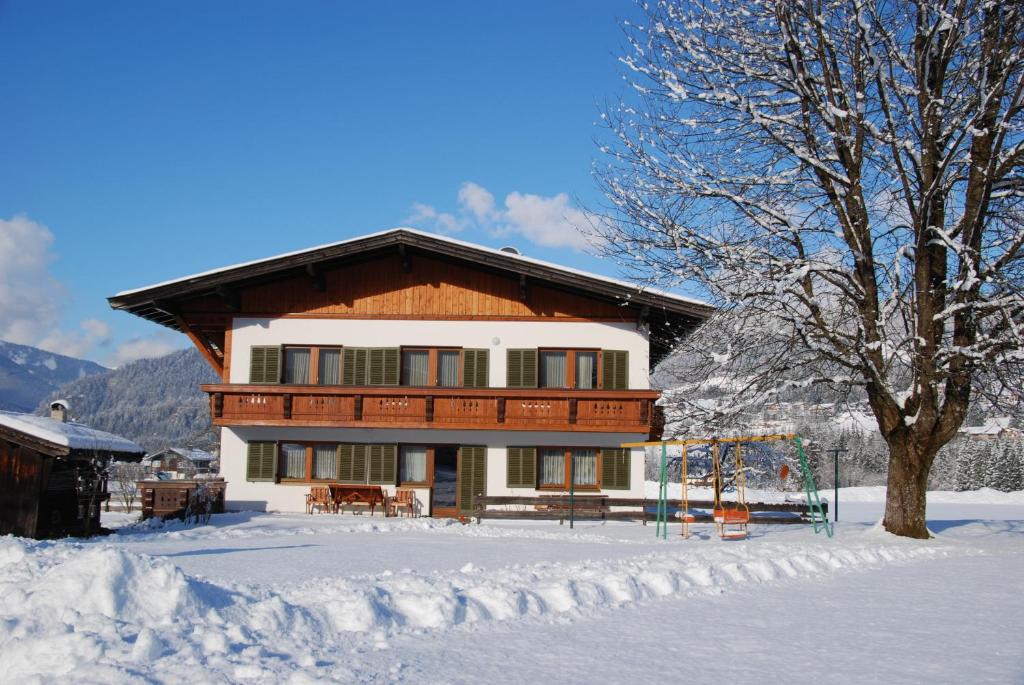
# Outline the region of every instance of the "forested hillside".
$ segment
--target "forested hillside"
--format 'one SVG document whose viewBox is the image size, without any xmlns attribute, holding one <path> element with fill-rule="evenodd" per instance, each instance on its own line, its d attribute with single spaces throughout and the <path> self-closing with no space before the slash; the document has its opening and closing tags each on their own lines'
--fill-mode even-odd
<svg viewBox="0 0 1024 685">
<path fill-rule="evenodd" d="M 63 386 L 49 395 L 39 408 L 42 412 L 50 400 L 60 397 L 70 402 L 72 417 L 93 427 L 128 437 L 149 450 L 170 446 L 192 446 L 208 449 L 216 445 L 216 436 L 211 429 L 207 396 L 197 388 L 202 383 L 216 382 L 217 377 L 195 349 L 187 349 L 160 358 L 137 361 L 99 375 L 83 378 Z"/>
</svg>

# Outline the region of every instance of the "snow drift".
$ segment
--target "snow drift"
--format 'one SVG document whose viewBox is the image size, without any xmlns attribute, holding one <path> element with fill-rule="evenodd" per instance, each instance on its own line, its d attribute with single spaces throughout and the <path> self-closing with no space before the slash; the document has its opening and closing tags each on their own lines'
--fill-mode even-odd
<svg viewBox="0 0 1024 685">
<path fill-rule="evenodd" d="M 938 542 L 912 543 L 867 536 L 845 545 L 798 544 L 724 545 L 702 548 L 697 555 L 689 544 L 619 559 L 509 566 L 482 571 L 469 563 L 458 572 L 387 571 L 371 575 L 312 579 L 276 586 L 213 584 L 185 574 L 168 560 L 113 548 L 109 543 L 35 542 L 0 537 L 0 663 L 4 664 L 3 680 L 20 681 L 35 676 L 57 678 L 73 674 L 80 681 L 134 680 L 148 673 L 170 680 L 221 675 L 229 679 L 285 679 L 301 670 L 333 678 L 345 677 L 344 653 L 386 645 L 388 635 L 412 631 L 433 631 L 486 622 L 554 619 L 663 597 L 721 593 L 738 586 L 778 582 L 965 552 L 966 547 Z M 425 535 L 449 535 L 451 531 L 424 529 Z M 544 532 L 519 530 L 518 536 Z"/>
</svg>

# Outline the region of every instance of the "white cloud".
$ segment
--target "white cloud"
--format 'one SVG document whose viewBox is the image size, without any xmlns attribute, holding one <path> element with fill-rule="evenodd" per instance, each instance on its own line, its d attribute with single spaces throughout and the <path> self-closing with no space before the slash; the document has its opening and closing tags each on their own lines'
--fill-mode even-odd
<svg viewBox="0 0 1024 685">
<path fill-rule="evenodd" d="M 60 320 L 68 294 L 67 288 L 49 271 L 55 256 L 52 251 L 54 236 L 47 227 L 24 216 L 16 216 L 9 220 L 0 219 L 0 328 L 0 339 L 20 344 L 31 345 L 56 353 L 74 357 L 83 357 L 96 347 L 109 343 L 111 332 L 109 326 L 100 320 L 90 319 L 80 321 L 79 330 L 61 330 Z"/>
<path fill-rule="evenodd" d="M 152 335 L 134 338 L 117 346 L 114 352 L 105 359 L 104 364 L 109 367 L 116 368 L 133 361 L 141 359 L 160 357 L 182 348 L 181 340 L 175 336 L 160 332 Z"/>
<path fill-rule="evenodd" d="M 14 343 L 34 345 L 57 324 L 60 314 L 58 303 L 64 296 L 65 290 L 48 270 L 53 258 L 50 250 L 55 236 L 46 227 L 20 215 L 10 220 L 0 220 L 0 293 L 0 338 Z"/>
<path fill-rule="evenodd" d="M 577 250 L 583 250 L 588 244 L 584 232 L 594 221 L 588 213 L 570 205 L 568 194 L 560 193 L 552 197 L 514 192 L 506 196 L 504 217 L 511 232 L 520 234 L 532 242 L 545 247 L 571 247 Z"/>
<path fill-rule="evenodd" d="M 495 217 L 495 199 L 493 194 L 478 184 L 471 182 L 465 182 L 458 191 L 458 199 L 460 206 L 472 213 L 478 221 L 489 221 Z"/>
<path fill-rule="evenodd" d="M 33 344 L 39 348 L 67 356 L 81 358 L 89 354 L 95 347 L 105 345 L 109 343 L 111 332 L 109 326 L 103 322 L 96 319 L 88 319 L 80 322 L 81 332 L 71 332 L 55 329 L 50 332 Z"/>
<path fill-rule="evenodd" d="M 460 232 L 467 226 L 467 220 L 456 218 L 453 214 L 439 212 L 432 206 L 420 203 L 414 203 L 412 209 L 414 213 L 405 219 L 404 223 L 411 225 L 415 224 L 430 225 L 438 232 L 448 234 Z"/>
<path fill-rule="evenodd" d="M 458 209 L 456 214 L 440 212 L 432 206 L 419 203 L 413 204 L 413 214 L 405 220 L 407 224 L 443 233 L 455 233 L 471 226 L 479 227 L 496 236 L 520 236 L 535 244 L 546 247 L 569 247 L 582 252 L 588 245 L 587 235 L 592 233 L 591 228 L 599 220 L 595 216 L 574 206 L 565 192 L 550 196 L 512 192 L 505 197 L 503 207 L 497 207 L 494 194 L 475 182 L 464 182 L 457 192 Z"/>
</svg>

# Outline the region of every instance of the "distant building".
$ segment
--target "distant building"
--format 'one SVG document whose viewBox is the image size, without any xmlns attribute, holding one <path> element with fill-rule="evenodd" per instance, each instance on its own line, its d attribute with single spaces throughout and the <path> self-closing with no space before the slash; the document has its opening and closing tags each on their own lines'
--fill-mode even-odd
<svg viewBox="0 0 1024 685">
<path fill-rule="evenodd" d="M 146 456 L 142 461 L 143 465 L 157 471 L 173 472 L 179 474 L 185 475 L 210 473 L 213 469 L 217 458 L 213 455 L 205 451 L 193 448 L 170 447 Z"/>
<path fill-rule="evenodd" d="M 68 404 L 61 399 L 51 404 L 51 417 L 4 411 L 0 411 L 0 533 L 36 538 L 92 534 L 100 529 L 100 503 L 108 499 L 106 467 L 113 460 L 139 461 L 145 451 L 132 441 L 70 421 Z"/>
<path fill-rule="evenodd" d="M 1024 435 L 1022 431 L 1013 427 L 1011 417 L 988 418 L 982 426 L 963 426 L 959 431 L 960 435 L 969 439 L 982 440 L 1005 439 L 1021 439 Z"/>
</svg>

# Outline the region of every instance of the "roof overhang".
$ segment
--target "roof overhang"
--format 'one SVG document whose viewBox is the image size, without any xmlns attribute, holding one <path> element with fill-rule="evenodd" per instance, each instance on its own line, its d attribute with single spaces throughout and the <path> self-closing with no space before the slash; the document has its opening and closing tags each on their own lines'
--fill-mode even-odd
<svg viewBox="0 0 1024 685">
<path fill-rule="evenodd" d="M 629 283 L 564 267 L 523 256 L 406 228 L 401 228 L 207 272 L 139 289 L 121 292 L 107 299 L 112 308 L 125 311 L 176 331 L 187 333 L 181 322 L 181 304 L 190 299 L 213 295 L 227 299 L 239 289 L 291 277 L 397 252 L 405 256 L 419 252 L 450 259 L 475 267 L 540 281 L 549 286 L 612 302 L 630 310 L 632 315 L 650 330 L 652 365 L 670 351 L 678 341 L 713 313 L 714 307 L 699 301 L 670 293 L 638 287 Z"/>
</svg>

